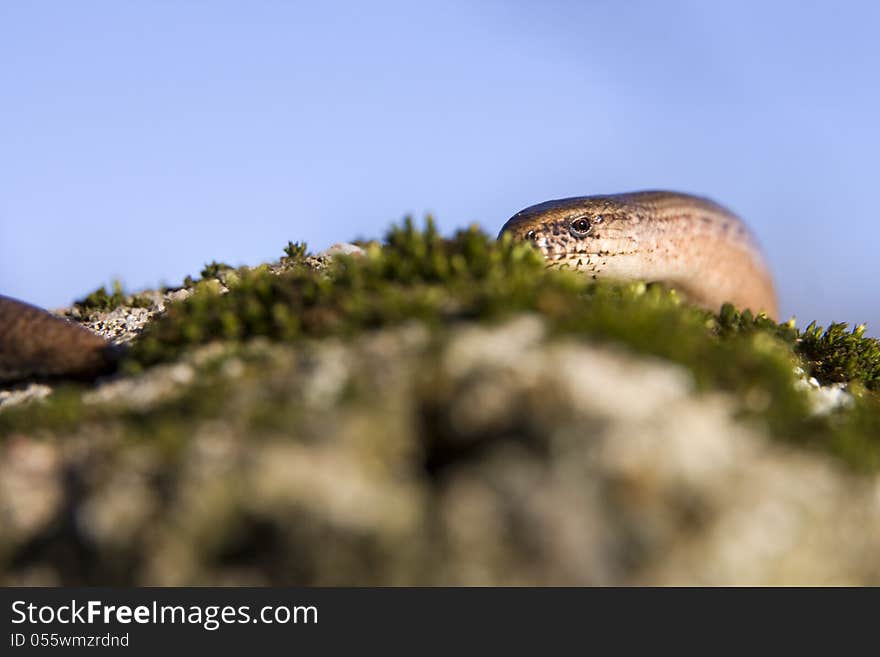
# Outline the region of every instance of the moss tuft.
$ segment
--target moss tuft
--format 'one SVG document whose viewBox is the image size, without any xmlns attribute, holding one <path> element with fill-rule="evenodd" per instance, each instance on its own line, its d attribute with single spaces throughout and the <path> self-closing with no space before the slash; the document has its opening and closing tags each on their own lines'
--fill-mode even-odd
<svg viewBox="0 0 880 657">
<path fill-rule="evenodd" d="M 307 251 L 307 246 L 305 242 L 288 242 L 287 246 L 283 249 L 288 259 L 295 260 L 300 260 L 306 257 Z"/>
<path fill-rule="evenodd" d="M 225 263 L 213 261 L 204 267 L 200 273 L 202 279 L 218 278 L 222 273 L 233 269 L 233 267 Z"/>
<path fill-rule="evenodd" d="M 116 279 L 113 283 L 113 289 L 112 293 L 108 293 L 106 287 L 102 286 L 91 293 L 84 298 L 74 302 L 74 305 L 82 310 L 100 310 L 105 311 L 112 310 L 124 304 L 125 296 L 120 282 Z"/>
<path fill-rule="evenodd" d="M 835 323 L 824 329 L 813 322 L 800 334 L 796 344 L 796 350 L 805 360 L 810 371 L 821 381 L 834 382 L 859 382 L 870 390 L 880 391 L 880 340 L 864 337 L 865 325 L 861 324 L 848 331 L 846 323 Z"/>
<path fill-rule="evenodd" d="M 114 280 L 112 287 L 112 292 L 108 292 L 106 287 L 102 286 L 91 293 L 84 298 L 74 302 L 74 305 L 80 309 L 86 311 L 90 310 L 111 311 L 121 306 L 128 305 L 134 307 L 150 307 L 152 303 L 148 296 L 136 295 L 130 297 L 125 293 L 120 281 Z"/>
</svg>

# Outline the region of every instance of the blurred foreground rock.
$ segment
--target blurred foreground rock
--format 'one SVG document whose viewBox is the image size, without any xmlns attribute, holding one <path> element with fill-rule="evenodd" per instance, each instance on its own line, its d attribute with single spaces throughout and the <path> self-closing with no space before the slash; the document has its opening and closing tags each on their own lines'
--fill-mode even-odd
<svg viewBox="0 0 880 657">
<path fill-rule="evenodd" d="M 732 418 L 732 405 L 723 395 L 694 395 L 688 375 L 677 367 L 581 342 L 549 340 L 538 317 L 526 316 L 499 327 L 460 325 L 434 336 L 419 324 L 367 334 L 348 342 L 331 340 L 288 346 L 255 341 L 233 352 L 218 344 L 197 350 L 181 363 L 153 368 L 139 377 L 106 381 L 87 395 L 87 404 L 105 409 L 100 418 L 65 431 L 18 431 L 0 443 L 0 580 L 3 584 L 272 585 L 408 585 L 877 584 L 880 580 L 880 489 L 877 478 L 851 474 L 828 457 L 767 440 L 762 429 Z M 168 411 L 206 380 L 213 382 L 191 414 Z M 149 439 L 132 430 L 132 416 L 150 418 Z"/>
</svg>

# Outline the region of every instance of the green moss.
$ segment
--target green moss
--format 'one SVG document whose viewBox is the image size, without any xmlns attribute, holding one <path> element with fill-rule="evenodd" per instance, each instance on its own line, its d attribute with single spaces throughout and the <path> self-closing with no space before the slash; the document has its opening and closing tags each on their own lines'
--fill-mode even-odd
<svg viewBox="0 0 880 657">
<path fill-rule="evenodd" d="M 148 295 L 127 295 L 118 279 L 113 281 L 113 292 L 108 292 L 104 286 L 97 289 L 82 299 L 75 301 L 74 305 L 84 311 L 96 310 L 101 311 L 110 311 L 122 306 L 149 308 L 154 304 Z"/>
<path fill-rule="evenodd" d="M 226 286 L 228 279 L 237 280 L 236 269 L 226 263 L 215 261 L 210 263 L 206 264 L 200 272 L 199 278 L 188 275 L 184 278 L 183 285 L 184 288 L 191 288 L 195 287 L 201 283 L 209 281 L 218 281 Z"/>
<path fill-rule="evenodd" d="M 575 272 L 548 269 L 541 255 L 529 245 L 504 237 L 497 242 L 474 227 L 457 232 L 450 240 L 440 237 L 430 217 L 421 231 L 409 219 L 387 233 L 384 244 L 366 243 L 366 256 L 335 258 L 320 271 L 305 265 L 306 245 L 291 242 L 286 248 L 287 266 L 278 274 L 266 267 L 234 270 L 216 262 L 206 267 L 190 298 L 170 305 L 165 315 L 148 325 L 123 365 L 130 372 L 178 358 L 193 346 L 220 339 L 235 344 L 258 336 L 281 342 L 332 336 L 351 337 L 363 331 L 418 320 L 439 333 L 459 320 L 493 322 L 524 312 L 541 314 L 553 334 L 617 343 L 633 351 L 663 358 L 688 368 L 700 390 L 724 390 L 737 396 L 742 415 L 764 423 L 779 438 L 821 448 L 839 456 L 857 468 L 880 468 L 880 351 L 877 340 L 864 337 L 864 326 L 848 331 L 839 323 L 824 330 L 813 325 L 800 332 L 792 322 L 782 323 L 725 305 L 717 315 L 681 303 L 675 292 L 658 285 L 596 281 Z M 823 383 L 849 381 L 856 396 L 854 407 L 819 417 L 810 415 L 807 396 L 793 385 L 796 365 Z M 226 275 L 229 292 L 221 295 L 215 276 Z M 271 405 L 259 414 L 265 422 L 279 410 Z"/>
<path fill-rule="evenodd" d="M 221 298 L 207 291 L 198 291 L 183 303 L 172 305 L 163 319 L 150 325 L 134 351 L 134 358 L 145 365 L 173 358 L 188 346 L 217 338 L 241 340 L 256 336 L 287 340 L 303 336 L 349 335 L 366 328 L 390 325 L 409 319 L 421 319 L 434 325 L 457 318 L 499 317 L 513 311 L 534 308 L 539 298 L 539 286 L 543 280 L 569 294 L 577 294 L 584 286 L 580 276 L 548 276 L 539 255 L 527 246 L 506 241 L 500 249 L 475 229 L 460 232 L 452 241 L 442 240 L 431 223 L 423 234 L 410 223 L 389 233 L 386 248 L 370 247 L 366 257 L 337 257 L 329 267 L 321 272 L 305 267 L 294 267 L 278 275 L 265 271 L 244 271 L 237 286 Z"/>
<path fill-rule="evenodd" d="M 113 280 L 113 292 L 108 292 L 103 285 L 82 299 L 75 301 L 74 305 L 83 310 L 96 310 L 107 311 L 112 310 L 125 304 L 126 296 L 121 284 L 118 280 Z"/>
<path fill-rule="evenodd" d="M 880 340 L 864 337 L 865 324 L 855 326 L 851 331 L 847 331 L 847 325 L 843 323 L 836 323 L 824 329 L 813 322 L 797 337 L 796 350 L 805 360 L 810 371 L 821 381 L 834 382 L 857 382 L 874 391 L 880 390 Z"/>
<path fill-rule="evenodd" d="M 226 271 L 234 269 L 233 267 L 225 263 L 213 261 L 204 267 L 200 273 L 202 279 L 216 278 Z"/>
<path fill-rule="evenodd" d="M 83 402 L 81 386 L 72 385 L 61 386 L 44 403 L 15 406 L 0 413 L 0 437 L 17 432 L 32 432 L 35 426 L 46 432 L 63 434 L 99 424 L 122 427 L 126 436 L 131 440 L 159 441 L 164 449 L 183 447 L 196 426 L 205 418 L 219 416 L 229 395 L 229 384 L 206 367 L 201 369 L 194 384 L 184 387 L 180 395 L 170 395 L 168 400 L 144 410 L 130 407 L 119 408 L 112 404 L 87 404 Z"/>
<path fill-rule="evenodd" d="M 875 391 L 880 391 L 880 340 L 863 336 L 867 327 L 863 324 L 854 327 L 848 332 L 846 323 L 834 323 L 826 329 L 813 322 L 806 329 L 799 331 L 792 320 L 778 325 L 765 317 L 753 318 L 749 311 L 739 312 L 727 303 L 721 310 L 718 320 L 718 331 L 723 336 L 761 331 L 774 336 L 790 345 L 794 352 L 802 359 L 805 371 L 823 383 L 849 383 Z"/>
<path fill-rule="evenodd" d="M 876 425 L 880 416 L 871 397 L 860 401 L 857 411 L 835 413 L 829 418 L 810 418 L 805 395 L 793 387 L 793 368 L 799 364 L 823 383 L 840 380 L 857 381 L 870 391 L 878 389 L 877 341 L 864 338 L 861 328 L 846 334 L 838 324 L 823 332 L 812 326 L 800 333 L 791 322 L 782 324 L 725 306 L 717 316 L 681 303 L 675 293 L 659 285 L 625 284 L 591 280 L 577 273 L 547 269 L 541 255 L 529 246 L 506 239 L 494 241 L 475 228 L 459 231 L 451 240 L 442 239 L 430 218 L 422 232 L 409 219 L 388 233 L 384 246 L 369 244 L 366 257 L 339 257 L 323 272 L 297 266 L 277 276 L 264 271 L 245 272 L 235 289 L 222 296 L 201 290 L 181 304 L 174 304 L 163 318 L 149 326 L 133 349 L 131 358 L 141 366 L 174 359 L 191 345 L 217 339 L 242 341 L 259 335 L 283 342 L 308 337 L 344 336 L 416 319 L 438 330 L 456 320 L 496 321 L 520 312 L 540 312 L 554 333 L 620 343 L 634 351 L 661 357 L 688 367 L 702 390 L 721 389 L 737 394 L 745 414 L 765 421 L 775 435 L 800 442 L 819 445 L 860 465 L 877 463 L 880 447 Z"/>
<path fill-rule="evenodd" d="M 26 431 L 38 426 L 42 430 L 49 432 L 66 431 L 81 424 L 86 417 L 86 407 L 83 402 L 80 387 L 75 385 L 64 385 L 58 387 L 54 392 L 45 402 L 38 404 L 26 404 L 12 407 L 0 413 L 0 436 L 4 436 L 17 431 Z"/>
<path fill-rule="evenodd" d="M 307 255 L 307 246 L 305 242 L 288 242 L 288 244 L 284 249 L 287 258 L 294 260 L 301 260 Z"/>
</svg>

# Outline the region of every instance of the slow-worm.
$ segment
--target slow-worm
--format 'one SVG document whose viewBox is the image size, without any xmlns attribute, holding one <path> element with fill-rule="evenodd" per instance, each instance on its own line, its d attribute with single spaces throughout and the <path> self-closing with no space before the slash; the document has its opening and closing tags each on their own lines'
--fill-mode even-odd
<svg viewBox="0 0 880 657">
<path fill-rule="evenodd" d="M 690 301 L 716 311 L 725 301 L 775 318 L 778 313 L 773 283 L 754 238 L 736 216 L 710 200 L 678 193 L 653 191 L 614 195 L 579 197 L 550 201 L 526 208 L 509 219 L 501 230 L 516 238 L 532 241 L 546 257 L 550 266 L 568 266 L 594 276 L 629 280 L 662 281 L 680 290 Z M 23 302 L 0 295 L 0 383 L 35 378 L 67 378 L 92 379 L 113 369 L 118 350 L 103 338 L 78 325 Z"/>
<path fill-rule="evenodd" d="M 739 308 L 762 312 L 775 320 L 778 316 L 778 303 L 771 276 L 755 239 L 741 220 L 728 210 L 708 199 L 667 191 L 644 191 L 624 194 L 577 197 L 550 201 L 526 208 L 509 219 L 501 229 L 516 238 L 533 242 L 544 255 L 550 266 L 570 267 L 595 277 L 667 283 L 691 302 L 717 312 L 726 301 Z"/>
<path fill-rule="evenodd" d="M 116 362 L 117 350 L 113 345 L 101 337 L 85 328 L 26 303 L 0 295 L 0 383 L 32 378 L 55 378 L 92 379 L 111 370 Z"/>
</svg>

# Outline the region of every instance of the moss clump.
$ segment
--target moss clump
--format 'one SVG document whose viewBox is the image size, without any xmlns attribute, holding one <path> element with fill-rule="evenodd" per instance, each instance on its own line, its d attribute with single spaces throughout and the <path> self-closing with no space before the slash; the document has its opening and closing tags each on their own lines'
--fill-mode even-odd
<svg viewBox="0 0 880 657">
<path fill-rule="evenodd" d="M 844 383 L 855 384 L 873 391 L 880 391 L 880 339 L 864 337 L 866 327 L 863 323 L 847 331 L 848 325 L 844 323 L 834 323 L 826 329 L 813 322 L 803 331 L 796 329 L 794 321 L 778 324 L 763 316 L 755 318 L 748 310 L 739 312 L 729 304 L 725 304 L 718 317 L 717 327 L 720 335 L 727 336 L 734 334 L 764 332 L 789 344 L 794 352 L 803 360 L 804 369 L 822 383 Z"/>
<path fill-rule="evenodd" d="M 880 340 L 864 337 L 865 325 L 858 325 L 848 332 L 846 323 L 834 323 L 825 330 L 813 322 L 800 334 L 796 343 L 796 350 L 805 360 L 810 371 L 821 381 L 836 382 L 857 382 L 874 391 L 880 390 Z"/>
<path fill-rule="evenodd" d="M 880 413 L 873 396 L 858 400 L 858 410 L 820 418 L 810 416 L 806 396 L 793 387 L 793 368 L 799 364 L 823 383 L 847 378 L 875 391 L 878 385 L 876 344 L 858 330 L 845 334 L 836 326 L 823 333 L 812 327 L 800 333 L 791 322 L 782 324 L 725 306 L 719 316 L 681 303 L 675 293 L 659 285 L 627 284 L 591 280 L 577 273 L 548 269 L 538 251 L 504 237 L 497 242 L 475 228 L 459 231 L 449 240 L 441 238 L 430 219 L 422 232 L 409 219 L 388 233 L 384 245 L 370 244 L 365 257 L 338 257 L 322 272 L 297 264 L 277 275 L 265 270 L 244 271 L 227 294 L 219 295 L 209 289 L 199 290 L 183 303 L 171 305 L 166 315 L 148 327 L 131 352 L 129 366 L 140 367 L 177 358 L 187 347 L 217 339 L 239 341 L 259 336 L 286 342 L 306 337 L 351 336 L 361 331 L 417 320 L 439 331 L 455 320 L 495 322 L 520 312 L 538 312 L 556 335 L 577 335 L 622 344 L 635 351 L 664 358 L 688 367 L 701 390 L 722 389 L 738 395 L 744 414 L 763 419 L 776 436 L 821 446 L 864 468 L 880 466 Z"/>
<path fill-rule="evenodd" d="M 307 246 L 305 242 L 288 242 L 288 245 L 284 249 L 287 258 L 294 260 L 302 260 L 307 255 Z"/>
<path fill-rule="evenodd" d="M 194 287 L 200 282 L 218 280 L 225 284 L 228 276 L 235 276 L 235 268 L 223 262 L 213 261 L 210 263 L 206 264 L 200 272 L 200 278 L 196 279 L 189 275 L 184 278 L 183 287 L 188 288 Z"/>
<path fill-rule="evenodd" d="M 224 272 L 235 269 L 231 266 L 222 262 L 213 261 L 204 267 L 200 273 L 202 279 L 217 278 Z"/>
<path fill-rule="evenodd" d="M 321 272 L 304 265 L 294 266 L 277 275 L 265 270 L 245 271 L 229 293 L 221 297 L 201 289 L 183 303 L 172 305 L 165 317 L 149 326 L 134 350 L 134 358 L 143 365 L 175 358 L 185 347 L 218 338 L 240 340 L 256 336 L 285 340 L 306 336 L 350 335 L 361 330 L 394 324 L 414 318 L 436 325 L 455 319 L 491 319 L 539 306 L 542 298 L 578 296 L 585 288 L 584 278 L 557 272 L 548 273 L 539 254 L 527 246 L 506 241 L 497 245 L 476 229 L 461 231 L 451 240 L 441 239 L 430 221 L 425 232 L 416 230 L 411 221 L 388 233 L 386 247 L 371 246 L 365 257 L 338 257 Z"/>
<path fill-rule="evenodd" d="M 114 280 L 112 287 L 112 292 L 108 292 L 105 286 L 100 287 L 82 299 L 75 301 L 74 305 L 82 310 L 93 310 L 110 311 L 125 304 L 126 296 L 121 284 L 118 280 Z"/>
<path fill-rule="evenodd" d="M 101 311 L 110 311 L 122 306 L 149 308 L 152 304 L 151 298 L 143 295 L 136 295 L 130 296 L 126 294 L 119 280 L 114 280 L 111 293 L 103 286 L 97 289 L 82 299 L 75 301 L 74 305 L 82 311 L 96 310 Z"/>
</svg>

